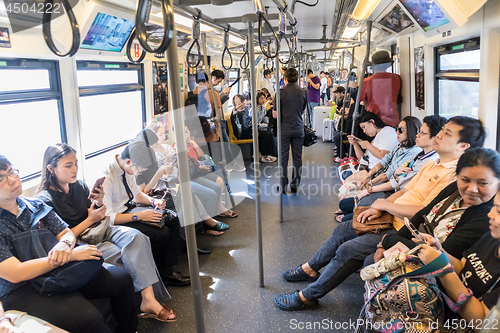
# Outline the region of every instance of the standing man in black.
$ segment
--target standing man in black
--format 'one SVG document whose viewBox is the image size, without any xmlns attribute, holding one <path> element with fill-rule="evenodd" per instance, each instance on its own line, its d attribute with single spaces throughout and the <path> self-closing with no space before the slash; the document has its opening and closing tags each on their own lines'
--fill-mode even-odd
<svg viewBox="0 0 500 333">
<path fill-rule="evenodd" d="M 298 79 L 298 73 L 295 69 L 291 68 L 285 71 L 284 76 L 285 87 L 280 90 L 281 120 L 282 160 L 283 166 L 283 170 L 281 182 L 281 191 L 285 195 L 288 183 L 288 172 L 287 168 L 288 164 L 290 145 L 292 150 L 293 166 L 292 179 L 290 186 L 292 192 L 296 193 L 300 183 L 301 178 L 302 160 L 302 150 L 304 138 L 304 129 L 303 114 L 307 104 L 307 91 L 300 88 L 297 83 Z M 273 111 L 273 118 L 277 118 L 276 104 Z"/>
</svg>

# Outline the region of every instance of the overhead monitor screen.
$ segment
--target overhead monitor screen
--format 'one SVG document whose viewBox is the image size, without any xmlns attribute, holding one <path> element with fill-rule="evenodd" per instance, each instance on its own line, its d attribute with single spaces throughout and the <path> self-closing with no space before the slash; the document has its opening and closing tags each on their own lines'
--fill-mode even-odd
<svg viewBox="0 0 500 333">
<path fill-rule="evenodd" d="M 398 33 L 409 27 L 413 25 L 412 21 L 397 3 L 396 6 L 381 19 L 378 23 L 389 29 Z"/>
<path fill-rule="evenodd" d="M 102 13 L 98 13 L 82 43 L 81 48 L 88 49 L 119 52 L 121 51 L 131 32 L 135 25 L 135 22 Z"/>
<path fill-rule="evenodd" d="M 422 28 L 426 32 L 439 27 L 446 24 L 450 22 L 445 15 L 437 5 L 431 0 L 400 0 L 404 6 Z"/>
</svg>

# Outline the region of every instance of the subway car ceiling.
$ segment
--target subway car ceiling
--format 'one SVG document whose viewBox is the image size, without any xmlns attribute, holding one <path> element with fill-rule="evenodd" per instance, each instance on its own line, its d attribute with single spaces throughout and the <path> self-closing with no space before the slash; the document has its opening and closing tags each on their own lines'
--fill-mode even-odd
<svg viewBox="0 0 500 333">
<path fill-rule="evenodd" d="M 418 5 L 424 0 L 320 0 L 298 1 L 294 0 L 289 2 L 289 9 L 296 20 L 297 50 L 310 51 L 314 56 L 314 70 L 339 70 L 344 56 L 344 67 L 348 67 L 355 44 L 354 64 L 359 76 L 366 51 L 367 35 L 367 22 L 372 21 L 370 53 L 382 48 L 391 52 L 397 64 L 395 69 L 401 76 L 403 84 L 403 97 L 402 116 L 413 115 L 420 118 L 436 112 L 437 75 L 439 71 L 436 67 L 439 47 L 451 44 L 458 43 L 458 49 L 472 39 L 479 39 L 479 67 L 472 70 L 468 79 L 479 83 L 479 102 L 477 115 L 486 125 L 488 132 L 485 147 L 497 148 L 497 128 L 499 104 L 500 44 L 500 0 L 434 0 L 433 10 L 438 9 L 441 14 L 437 15 L 428 8 L 428 12 L 419 10 Z M 9 46 L 0 48 L 0 60 L 19 59 L 42 59 L 59 61 L 61 95 L 65 114 L 65 126 L 68 142 L 75 143 L 81 139 L 73 137 L 78 127 L 77 115 L 71 111 L 79 108 L 78 100 L 77 61 L 95 61 L 129 63 L 126 53 L 126 44 L 116 50 L 90 49 L 84 45 L 84 40 L 99 15 L 105 14 L 126 20 L 134 25 L 137 0 L 87 0 L 77 2 L 73 9 L 80 30 L 80 47 L 74 56 L 61 58 L 50 51 L 44 39 L 41 25 L 13 33 L 6 10 L 7 0 L 0 7 L 0 27 L 9 27 Z M 255 13 L 255 1 L 227 0 L 174 0 L 174 6 L 179 62 L 185 62 L 187 51 L 192 42 L 192 23 L 197 7 L 201 12 L 201 32 L 207 32 L 207 52 L 211 59 L 211 66 L 222 70 L 222 56 L 224 49 L 224 28 L 229 27 L 229 49 L 232 53 L 233 67 L 239 67 L 240 59 L 247 36 L 247 24 L 242 21 L 242 15 Z M 167 61 L 148 52 L 142 62 L 144 91 L 145 121 L 153 119 L 153 97 L 152 68 L 154 61 Z M 51 29 L 56 46 L 61 50 L 70 50 L 73 36 L 67 16 L 63 15 L 52 20 Z M 424 80 L 424 103 L 417 107 L 415 89 L 415 52 L 422 52 L 425 56 L 421 70 Z M 279 10 L 276 3 L 283 0 L 262 0 L 268 21 L 277 31 L 279 23 Z M 150 22 L 163 26 L 160 1 L 153 1 Z M 293 38 L 293 28 L 287 18 L 287 38 Z M 187 82 L 183 83 L 182 91 L 187 94 Z M 257 37 L 254 42 L 255 50 L 259 52 Z M 262 69 L 264 60 L 257 65 L 257 71 Z M 121 42 L 118 38 L 109 44 Z M 335 46 L 343 49 L 332 50 Z"/>
</svg>

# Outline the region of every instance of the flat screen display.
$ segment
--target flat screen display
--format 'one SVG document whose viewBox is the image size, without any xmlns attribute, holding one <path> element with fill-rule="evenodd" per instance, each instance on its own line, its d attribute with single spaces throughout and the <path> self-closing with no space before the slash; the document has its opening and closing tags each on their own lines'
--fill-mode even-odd
<svg viewBox="0 0 500 333">
<path fill-rule="evenodd" d="M 389 29 L 398 33 L 409 27 L 413 25 L 413 23 L 400 6 L 397 4 L 394 8 L 383 17 L 378 23 Z"/>
<path fill-rule="evenodd" d="M 135 22 L 127 20 L 106 14 L 98 13 L 82 43 L 81 48 L 88 49 L 107 51 L 119 52 L 121 51 L 131 32 L 135 25 Z"/>
<path fill-rule="evenodd" d="M 445 15 L 437 5 L 431 0 L 400 0 L 403 5 L 414 18 L 426 33 L 427 32 L 433 29 L 437 28 L 450 22 Z"/>
</svg>

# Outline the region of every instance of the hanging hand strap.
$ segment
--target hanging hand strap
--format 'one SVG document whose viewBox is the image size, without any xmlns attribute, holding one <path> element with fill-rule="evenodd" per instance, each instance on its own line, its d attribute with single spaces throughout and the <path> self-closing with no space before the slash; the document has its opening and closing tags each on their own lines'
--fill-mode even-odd
<svg viewBox="0 0 500 333">
<path fill-rule="evenodd" d="M 197 68 L 199 65 L 201 60 L 200 53 L 201 55 L 199 40 L 200 32 L 201 30 L 200 25 L 200 21 L 199 21 L 202 15 L 202 13 L 200 9 L 196 8 L 195 9 L 199 13 L 195 16 L 193 16 L 193 22 L 192 31 L 193 29 L 192 35 L 193 41 L 189 49 L 188 50 L 186 57 L 186 61 L 189 67 L 192 68 Z M 192 56 L 191 52 L 196 45 L 197 50 L 196 63 L 189 61 Z"/>
<path fill-rule="evenodd" d="M 169 46 L 173 37 L 174 23 L 174 17 L 173 6 L 171 5 L 169 0 L 161 0 L 163 19 L 163 38 L 160 46 L 156 49 L 152 49 L 147 42 L 147 32 L 146 23 L 148 22 L 152 4 L 152 0 L 139 0 L 138 7 L 136 13 L 136 34 L 140 44 L 145 51 L 151 53 L 163 53 Z"/>
<path fill-rule="evenodd" d="M 78 50 L 80 43 L 80 37 L 79 26 L 68 0 L 61 0 L 71 25 L 71 29 L 73 37 L 72 41 L 72 45 L 70 49 L 67 53 L 63 53 L 58 50 L 54 43 L 52 36 L 51 29 L 50 30 L 52 15 L 52 11 L 44 11 L 42 20 L 43 24 L 43 36 L 47 45 L 51 51 L 55 54 L 60 57 L 73 56 Z M 53 8 L 53 0 L 45 0 L 45 8 Z"/>
<path fill-rule="evenodd" d="M 225 70 L 229 70 L 232 68 L 233 62 L 232 56 L 230 51 L 228 47 L 229 47 L 229 33 L 230 27 L 228 24 L 227 28 L 224 29 L 224 49 L 221 62 L 222 62 L 222 66 Z M 226 53 L 229 55 L 230 59 L 230 64 L 229 66 L 225 66 L 225 62 L 224 60 Z"/>
</svg>

